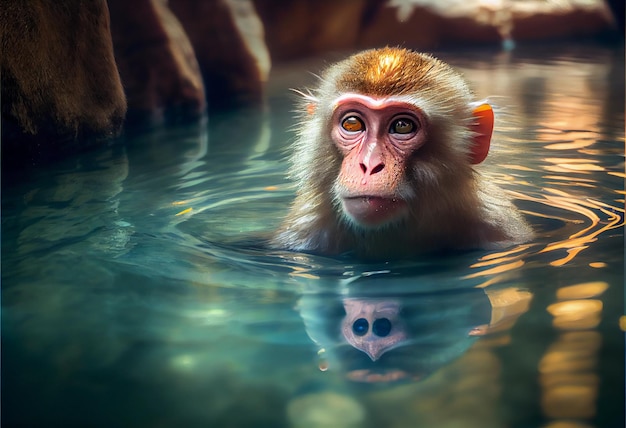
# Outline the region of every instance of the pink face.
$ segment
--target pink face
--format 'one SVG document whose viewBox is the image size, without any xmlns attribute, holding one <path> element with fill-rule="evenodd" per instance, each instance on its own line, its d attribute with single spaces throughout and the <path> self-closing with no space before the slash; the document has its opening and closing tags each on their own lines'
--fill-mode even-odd
<svg viewBox="0 0 626 428">
<path fill-rule="evenodd" d="M 332 118 L 332 139 L 344 157 L 338 179 L 337 191 L 342 203 L 343 210 L 352 221 L 364 227 L 378 227 L 394 221 L 406 215 L 408 208 L 402 188 L 406 180 L 405 175 L 406 166 L 410 157 L 425 141 L 425 119 L 423 113 L 414 105 L 399 99 L 370 97 L 357 94 L 345 94 L 338 99 Z"/>
</svg>

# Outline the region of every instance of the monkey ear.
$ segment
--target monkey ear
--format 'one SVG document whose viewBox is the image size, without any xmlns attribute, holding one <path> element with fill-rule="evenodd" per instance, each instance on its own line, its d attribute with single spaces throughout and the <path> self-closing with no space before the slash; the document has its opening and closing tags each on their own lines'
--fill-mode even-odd
<svg viewBox="0 0 626 428">
<path fill-rule="evenodd" d="M 486 158 L 489 151 L 491 138 L 494 125 L 494 114 L 490 104 L 481 104 L 473 110 L 474 123 L 473 123 L 472 127 L 476 134 L 472 137 L 471 158 L 471 162 L 474 164 L 479 164 Z"/>
</svg>

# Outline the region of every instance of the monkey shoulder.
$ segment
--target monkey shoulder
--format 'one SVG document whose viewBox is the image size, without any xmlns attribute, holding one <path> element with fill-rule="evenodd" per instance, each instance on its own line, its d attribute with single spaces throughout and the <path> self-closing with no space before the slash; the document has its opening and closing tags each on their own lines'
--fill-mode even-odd
<svg viewBox="0 0 626 428">
<path fill-rule="evenodd" d="M 515 205 L 511 196 L 505 191 L 499 187 L 482 179 L 477 191 L 480 204 L 480 216 L 483 226 L 483 239 L 487 248 L 500 247 L 523 243 L 532 240 L 534 233 L 531 227 L 519 209 Z"/>
</svg>

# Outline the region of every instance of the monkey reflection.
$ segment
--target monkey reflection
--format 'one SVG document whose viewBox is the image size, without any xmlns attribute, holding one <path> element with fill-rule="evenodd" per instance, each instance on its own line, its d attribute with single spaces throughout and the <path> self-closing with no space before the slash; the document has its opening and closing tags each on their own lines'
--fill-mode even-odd
<svg viewBox="0 0 626 428">
<path fill-rule="evenodd" d="M 342 320 L 341 332 L 348 343 L 364 352 L 374 361 L 378 360 L 385 352 L 403 344 L 407 341 L 407 330 L 400 316 L 400 305 L 398 301 L 392 300 L 360 299 L 348 298 L 342 301 L 347 315 Z"/>
<path fill-rule="evenodd" d="M 308 335 L 320 348 L 329 368 L 342 371 L 350 380 L 366 382 L 392 381 L 406 379 L 420 380 L 464 354 L 478 337 L 503 325 L 509 326 L 527 307 L 531 295 L 527 292 L 515 289 L 499 290 L 495 300 L 481 288 L 439 291 L 413 295 L 393 296 L 358 296 L 353 292 L 346 296 L 307 294 L 300 299 L 299 308 Z"/>
</svg>

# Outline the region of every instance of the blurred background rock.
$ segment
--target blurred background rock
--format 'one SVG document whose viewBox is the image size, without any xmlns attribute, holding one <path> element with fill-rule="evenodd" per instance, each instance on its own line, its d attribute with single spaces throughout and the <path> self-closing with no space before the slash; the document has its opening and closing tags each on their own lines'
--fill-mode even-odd
<svg viewBox="0 0 626 428">
<path fill-rule="evenodd" d="M 624 41 L 624 1 L 595 0 L 293 0 L 282 2 L 267 0 L 135 0 L 57 0 L 2 0 L 0 11 L 2 126 L 2 149 L 14 159 L 33 161 L 108 142 L 127 128 L 198 120 L 206 114 L 242 106 L 261 106 L 264 99 L 264 90 L 272 65 L 300 58 L 388 45 L 400 45 L 424 51 L 484 45 L 500 46 L 504 49 L 514 49 L 516 43 L 556 40 L 597 40 L 620 43 Z"/>
</svg>

